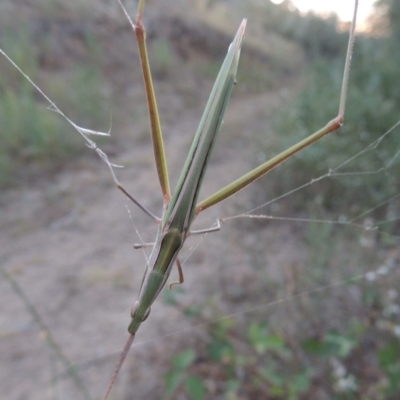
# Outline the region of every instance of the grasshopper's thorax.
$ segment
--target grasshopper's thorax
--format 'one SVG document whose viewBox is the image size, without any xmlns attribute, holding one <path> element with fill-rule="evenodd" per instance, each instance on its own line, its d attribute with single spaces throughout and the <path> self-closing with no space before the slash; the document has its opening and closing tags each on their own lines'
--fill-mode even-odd
<svg viewBox="0 0 400 400">
<path fill-rule="evenodd" d="M 146 268 L 146 272 L 143 279 L 138 299 L 131 312 L 132 320 L 127 330 L 132 334 L 135 333 L 141 324 L 149 315 L 151 306 L 165 284 L 168 278 L 173 265 L 183 244 L 182 235 L 178 230 L 173 228 L 164 233 L 160 232 L 151 254 L 148 266 Z"/>
</svg>

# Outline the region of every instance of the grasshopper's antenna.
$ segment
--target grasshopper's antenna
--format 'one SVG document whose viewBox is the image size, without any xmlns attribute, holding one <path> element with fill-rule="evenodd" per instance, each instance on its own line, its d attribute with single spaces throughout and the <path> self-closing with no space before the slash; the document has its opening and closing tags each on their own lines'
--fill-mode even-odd
<svg viewBox="0 0 400 400">
<path fill-rule="evenodd" d="M 338 116 L 343 120 L 344 116 L 347 97 L 348 84 L 351 64 L 355 38 L 355 30 L 357 14 L 358 6 L 358 0 L 355 0 L 353 16 L 351 24 L 349 40 L 347 49 L 346 60 L 344 69 L 340 100 L 339 107 L 339 111 Z"/>
</svg>

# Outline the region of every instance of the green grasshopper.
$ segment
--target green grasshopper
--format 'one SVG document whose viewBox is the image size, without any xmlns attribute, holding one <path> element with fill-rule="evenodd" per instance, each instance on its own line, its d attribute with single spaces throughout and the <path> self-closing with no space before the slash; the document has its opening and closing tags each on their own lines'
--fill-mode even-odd
<svg viewBox="0 0 400 400">
<path fill-rule="evenodd" d="M 192 234 L 212 232 L 220 229 L 219 219 L 216 226 L 207 230 L 192 232 L 190 228 L 193 221 L 200 212 L 224 200 L 265 174 L 288 158 L 341 126 L 343 122 L 350 62 L 354 40 L 354 33 L 358 0 L 355 1 L 354 14 L 349 40 L 338 115 L 321 129 L 218 191 L 214 194 L 197 204 L 198 196 L 206 170 L 234 84 L 247 21 L 243 20 L 239 27 L 235 37 L 229 48 L 214 85 L 175 190 L 171 196 L 163 142 L 145 42 L 145 32 L 142 22 L 142 16 L 145 0 L 140 0 L 135 24 L 130 20 L 137 39 L 147 97 L 154 152 L 158 176 L 164 200 L 163 214 L 160 220 L 142 206 L 139 206 L 160 225 L 143 278 L 138 298 L 131 311 L 132 320 L 128 328 L 130 335 L 123 349 L 115 370 L 103 399 L 106 400 L 121 366 L 125 359 L 138 329 L 150 314 L 151 306 L 158 296 L 165 284 L 175 263 L 178 269 L 179 281 L 169 284 L 170 288 L 175 283 L 183 283 L 183 275 L 178 256 L 187 237 Z M 117 187 L 138 205 L 138 202 L 118 182 Z M 129 17 L 124 8 L 125 14 Z"/>
<path fill-rule="evenodd" d="M 188 236 L 216 231 L 220 229 L 220 221 L 213 227 L 207 230 L 195 231 L 190 230 L 192 223 L 199 213 L 229 197 L 262 176 L 293 155 L 329 133 L 337 130 L 343 123 L 351 58 L 353 46 L 358 0 L 355 0 L 354 13 L 351 27 L 342 84 L 338 115 L 322 128 L 293 146 L 254 169 L 199 203 L 197 203 L 199 193 L 206 170 L 235 81 L 247 20 L 243 20 L 230 47 L 217 77 L 176 187 L 171 195 L 166 160 L 161 129 L 146 47 L 145 34 L 142 17 L 145 0 L 139 0 L 137 16 L 134 24 L 130 19 L 120 0 L 118 0 L 133 28 L 137 39 L 148 106 L 154 154 L 158 177 L 163 197 L 163 213 L 160 219 L 147 209 L 118 182 L 113 169 L 114 165 L 110 163 L 107 157 L 87 135 L 94 134 L 105 134 L 88 130 L 76 125 L 62 113 L 46 94 L 1 50 L 0 51 L 49 102 L 52 110 L 60 114 L 83 136 L 88 146 L 96 151 L 109 167 L 116 186 L 131 200 L 158 224 L 158 230 L 146 268 L 140 289 L 138 298 L 131 311 L 131 320 L 128 329 L 130 335 L 123 349 L 103 399 L 106 400 L 139 328 L 149 315 L 151 307 L 166 283 L 174 264 L 178 265 L 179 281 L 171 283 L 169 287 L 176 283 L 183 284 L 184 278 L 178 256 Z M 145 245 L 134 246 L 138 248 Z"/>
</svg>

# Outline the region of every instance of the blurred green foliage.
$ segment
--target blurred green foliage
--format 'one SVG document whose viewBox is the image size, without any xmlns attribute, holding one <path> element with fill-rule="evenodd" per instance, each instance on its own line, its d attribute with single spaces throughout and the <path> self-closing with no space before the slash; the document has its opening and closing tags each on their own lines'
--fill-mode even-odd
<svg viewBox="0 0 400 400">
<path fill-rule="evenodd" d="M 221 397 L 225 399 L 258 398 L 280 400 L 303 400 L 317 398 L 328 398 L 336 400 L 360 399 L 375 400 L 396 400 L 400 392 L 400 326 L 398 318 L 400 307 L 397 260 L 378 252 L 374 232 L 360 230 L 353 226 L 341 227 L 316 221 L 308 224 L 302 241 L 304 254 L 300 257 L 299 265 L 288 265 L 283 261 L 277 266 L 285 270 L 285 284 L 265 267 L 265 253 L 263 268 L 251 269 L 252 283 L 243 289 L 247 294 L 238 301 L 226 302 L 230 297 L 230 285 L 236 285 L 231 273 L 208 298 L 187 304 L 183 288 L 164 293 L 167 304 L 179 310 L 198 332 L 182 339 L 178 352 L 173 358 L 165 380 L 169 399 L 185 396 L 189 399 L 212 399 Z M 202 385 L 197 398 L 189 393 L 186 382 L 189 377 Z M 298 224 L 293 222 L 292 230 L 301 234 Z M 219 299 L 225 299 L 222 311 L 217 304 Z M 182 346 L 187 339 L 187 347 Z"/>
<path fill-rule="evenodd" d="M 37 92 L 29 82 L 14 68 L 3 57 L 0 62 L 0 122 L 2 143 L 0 147 L 0 188 L 18 184 L 20 179 L 25 180 L 47 172 L 53 172 L 62 166 L 66 161 L 76 158 L 85 148 L 81 139 L 59 115 L 47 109 L 49 105 Z M 9 26 L 2 27 L 0 46 L 22 70 L 48 94 L 52 97 L 68 116 L 79 125 L 92 128 L 107 125 L 107 114 L 104 109 L 104 97 L 101 91 L 101 79 L 99 71 L 87 65 L 81 65 L 68 70 L 43 67 L 43 52 L 50 52 L 53 44 L 49 38 L 36 38 L 28 29 L 28 24 L 25 28 L 18 25 L 18 29 Z M 89 56 L 94 56 L 96 45 L 88 38 L 87 44 Z M 45 49 L 39 54 L 39 44 L 44 44 Z M 57 59 L 61 64 L 63 60 Z"/>
<path fill-rule="evenodd" d="M 327 209 L 349 210 L 350 206 L 357 204 L 356 213 L 372 207 L 389 198 L 399 191 L 400 162 L 396 154 L 398 150 L 398 129 L 383 138 L 384 134 L 399 121 L 400 97 L 397 84 L 400 80 L 400 71 L 398 67 L 400 59 L 400 43 L 396 38 L 397 24 L 384 36 L 357 35 L 352 64 L 344 126 L 336 133 L 296 155 L 290 165 L 290 171 L 280 176 L 275 185 L 273 196 L 292 189 L 324 174 L 333 168 L 333 176 L 336 172 L 350 175 L 323 179 L 307 191 L 301 191 L 290 196 L 294 207 L 304 206 L 317 196 Z M 265 158 L 269 158 L 278 148 L 282 150 L 320 128 L 337 115 L 338 106 L 346 46 L 343 39 L 344 35 L 334 18 L 326 20 L 306 15 L 304 26 L 307 35 L 302 36 L 292 33 L 292 37 L 299 41 L 312 58 L 308 79 L 304 88 L 289 104 L 285 104 L 274 120 L 274 130 L 277 134 L 279 142 L 274 149 L 269 149 L 265 144 Z M 336 171 L 337 167 L 362 151 L 368 149 L 364 153 Z M 376 210 L 381 213 L 386 213 L 387 209 Z M 310 37 L 313 42 L 306 41 L 306 37 Z M 391 21 L 390 15 L 385 17 Z"/>
<path fill-rule="evenodd" d="M 319 301 L 323 303 L 324 314 L 310 314 L 308 327 L 303 317 L 269 323 L 252 313 L 246 317 L 240 312 L 236 319 L 229 317 L 218 318 L 214 306 L 212 311 L 205 300 L 196 313 L 186 312 L 186 307 L 182 307 L 183 314 L 195 325 L 200 324 L 206 328 L 206 333 L 198 336 L 194 344 L 192 336 L 191 344 L 172 357 L 169 371 L 165 376 L 165 400 L 184 396 L 189 399 L 200 400 L 219 398 L 230 399 L 253 398 L 303 400 L 324 395 L 328 398 L 341 400 L 361 398 L 395 400 L 400 392 L 400 337 L 399 326 L 396 322 L 396 311 L 399 305 L 395 290 L 376 287 L 374 280 L 379 275 L 383 275 L 379 268 L 370 274 L 365 285 L 361 284 L 362 296 L 356 301 L 350 291 L 339 294 L 338 299 L 343 306 L 351 303 L 355 313 L 350 319 L 344 315 L 342 323 L 338 325 L 338 311 L 335 307 L 336 300 L 324 295 Z M 178 297 L 182 294 L 182 290 L 168 294 L 168 303 L 175 306 L 182 305 Z M 310 302 L 308 296 L 304 296 L 304 301 L 299 297 L 300 308 Z M 293 312 L 299 311 L 298 306 L 292 303 Z"/>
</svg>

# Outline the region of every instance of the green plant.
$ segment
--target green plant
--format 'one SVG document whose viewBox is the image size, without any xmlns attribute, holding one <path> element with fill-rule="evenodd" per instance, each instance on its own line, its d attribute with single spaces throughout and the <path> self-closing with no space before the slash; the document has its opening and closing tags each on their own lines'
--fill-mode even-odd
<svg viewBox="0 0 400 400">
<path fill-rule="evenodd" d="M 312 369 L 303 367 L 294 362 L 296 357 L 289 344 L 279 335 L 273 333 L 264 322 L 250 324 L 244 337 L 241 337 L 234 321 L 230 319 L 222 319 L 210 326 L 210 341 L 195 354 L 192 350 L 185 350 L 172 360 L 172 371 L 166 374 L 167 390 L 175 394 L 179 392 L 188 390 L 185 382 L 182 378 L 191 377 L 191 381 L 203 382 L 201 399 L 212 398 L 216 396 L 223 396 L 228 399 L 240 399 L 240 393 L 246 393 L 254 397 L 269 395 L 279 398 L 292 399 L 299 399 L 309 388 L 313 374 Z M 204 385 L 205 381 L 216 382 L 208 388 Z M 176 361 L 185 359 L 186 363 Z"/>
<path fill-rule="evenodd" d="M 356 44 L 348 103 L 348 113 L 340 133 L 332 140 L 328 137 L 326 146 L 315 146 L 302 152 L 290 165 L 290 169 L 275 186 L 274 193 L 285 192 L 303 184 L 310 176 L 315 178 L 340 165 L 381 137 L 386 131 L 398 121 L 398 111 L 400 104 L 400 97 L 393 92 L 394 86 L 391 82 L 397 82 L 400 77 L 398 69 L 393 67 L 397 57 L 391 57 L 383 39 L 360 37 Z M 352 174 L 335 179 L 334 175 L 318 182 L 306 192 L 302 191 L 291 196 L 294 206 L 307 203 L 319 194 L 325 209 L 346 210 L 356 203 L 358 207 L 354 212 L 359 212 L 379 203 L 398 192 L 399 186 L 397 177 L 400 172 L 400 162 L 394 162 L 386 171 L 386 177 L 384 183 L 379 174 L 367 172 L 378 171 L 387 166 L 394 155 L 393 151 L 397 138 L 393 133 L 377 145 L 339 170 L 340 173 L 353 172 L 364 172 L 363 175 Z M 289 108 L 283 107 L 286 113 L 279 113 L 274 121 L 274 131 L 278 134 L 275 146 L 280 148 L 305 136 L 323 121 L 328 120 L 335 114 L 337 94 L 340 86 L 340 78 L 341 62 L 323 59 L 322 55 L 320 60 L 314 62 L 310 72 L 310 79 Z M 326 162 L 327 146 L 329 146 L 329 166 Z M 382 216 L 386 210 L 382 208 L 376 211 Z M 362 189 L 363 196 L 358 196 Z M 274 150 L 269 148 L 267 153 Z"/>
<path fill-rule="evenodd" d="M 33 87 L 14 68 L 1 64 L 0 85 L 0 117 L 2 144 L 0 151 L 0 187 L 5 187 L 14 184 L 25 177 L 31 177 L 44 172 L 56 171 L 69 159 L 79 157 L 84 151 L 80 138 L 70 133 L 67 124 L 59 118 L 57 114 L 49 110 L 38 100 Z M 4 31 L 0 45 L 7 50 L 9 55 L 23 70 L 28 71 L 32 80 L 43 80 L 42 88 L 52 93 L 69 117 L 84 127 L 104 126 L 108 121 L 107 115 L 104 111 L 104 97 L 101 92 L 101 84 L 100 73 L 92 68 L 84 66 L 78 67 L 68 73 L 48 72 L 44 74 L 40 67 L 35 38 L 23 29 L 16 30 L 9 28 Z M 93 50 L 95 46 L 92 42 L 90 46 Z"/>
<path fill-rule="evenodd" d="M 191 399 L 212 399 L 219 396 L 228 399 L 250 398 L 283 399 L 311 399 L 318 391 L 335 400 L 346 400 L 355 398 L 395 400 L 400 392 L 400 326 L 395 322 L 398 308 L 397 291 L 384 285 L 376 286 L 374 279 L 389 280 L 395 286 L 392 269 L 382 266 L 366 275 L 366 284 L 363 288 L 364 300 L 352 305 L 351 318 L 343 314 L 340 325 L 335 304 L 336 300 L 331 295 L 313 299 L 312 303 L 323 303 L 324 313 L 329 315 L 326 320 L 321 313 L 308 314 L 303 304 L 302 314 L 309 324 L 303 324 L 303 319 L 283 319 L 279 321 L 274 317 L 274 327 L 259 318 L 257 322 L 250 318 L 240 322 L 230 318 L 215 319 L 215 311 L 210 313 L 211 304 L 205 303 L 194 312 L 190 306 L 182 308 L 182 312 L 196 324 L 200 322 L 207 327 L 207 333 L 200 336 L 207 340 L 198 340 L 187 349 L 173 356 L 169 372 L 165 376 L 167 398 L 175 398 L 183 392 Z M 337 294 L 343 306 L 349 301 L 354 303 L 350 290 Z M 181 293 L 168 295 L 168 303 L 177 307 Z M 278 333 L 284 331 L 288 325 L 295 335 Z M 375 320 L 371 324 L 372 314 Z"/>
<path fill-rule="evenodd" d="M 37 104 L 32 89 L 26 86 L 17 93 L 12 90 L 5 90 L 0 97 L 0 122 L 2 126 L 2 144 L 0 152 L 0 188 L 14 183 L 28 173 L 31 177 L 36 168 L 55 169 L 75 150 L 80 154 L 80 145 L 79 140 L 65 135 L 64 125 L 56 115 Z M 21 168 L 29 166 L 29 171 L 24 172 Z"/>
<path fill-rule="evenodd" d="M 195 358 L 195 354 L 193 350 L 185 350 L 173 356 L 171 361 L 172 367 L 170 372 L 165 375 L 166 389 L 166 396 L 163 398 L 173 398 L 172 396 L 180 386 L 183 386 L 185 391 L 191 400 L 203 400 L 205 397 L 205 388 L 203 383 L 199 378 L 194 375 L 190 374 L 187 370 L 193 362 Z"/>
</svg>

